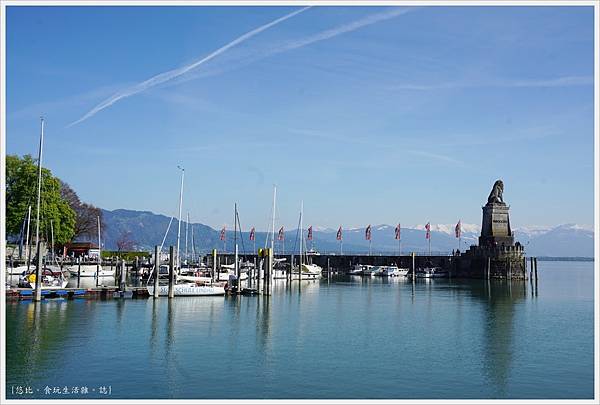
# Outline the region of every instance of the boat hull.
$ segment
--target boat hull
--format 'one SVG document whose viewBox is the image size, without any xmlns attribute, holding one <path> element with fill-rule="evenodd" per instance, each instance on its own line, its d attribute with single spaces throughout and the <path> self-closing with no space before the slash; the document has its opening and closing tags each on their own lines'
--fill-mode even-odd
<svg viewBox="0 0 600 405">
<path fill-rule="evenodd" d="M 174 285 L 174 296 L 216 296 L 225 295 L 225 290 L 224 286 L 212 286 L 189 284 L 182 285 Z M 163 285 L 158 287 L 159 288 L 158 295 L 161 296 L 168 296 L 169 289 L 168 285 Z M 154 295 L 154 286 L 150 285 L 146 287 L 150 295 Z"/>
</svg>

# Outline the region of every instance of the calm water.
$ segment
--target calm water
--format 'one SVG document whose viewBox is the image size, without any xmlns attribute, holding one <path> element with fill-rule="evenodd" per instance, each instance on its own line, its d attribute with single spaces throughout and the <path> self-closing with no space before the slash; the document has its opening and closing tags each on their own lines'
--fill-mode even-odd
<svg viewBox="0 0 600 405">
<path fill-rule="evenodd" d="M 594 280 L 593 263 L 569 262 L 540 262 L 537 295 L 529 283 L 513 282 L 457 281 L 439 280 L 413 283 L 402 280 L 340 278 L 330 281 L 304 282 L 300 293 L 296 281 L 291 291 L 278 282 L 270 300 L 254 297 L 213 297 L 136 300 L 49 300 L 37 305 L 25 302 L 6 303 L 8 397 L 75 398 L 509 398 L 593 398 L 594 386 Z M 89 394 L 45 394 L 44 387 L 88 387 Z M 19 386 L 32 386 L 33 395 L 10 394 Z M 110 395 L 98 393 L 101 386 L 110 387 Z"/>
</svg>

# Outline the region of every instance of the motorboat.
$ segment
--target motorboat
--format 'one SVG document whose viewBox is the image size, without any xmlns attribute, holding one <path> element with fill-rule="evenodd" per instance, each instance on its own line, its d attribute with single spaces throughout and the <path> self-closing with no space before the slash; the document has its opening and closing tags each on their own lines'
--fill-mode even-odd
<svg viewBox="0 0 600 405">
<path fill-rule="evenodd" d="M 88 264 L 84 265 L 72 265 L 67 268 L 72 277 L 97 277 L 98 265 L 100 269 L 99 272 L 99 277 L 113 277 L 115 274 L 115 270 L 103 268 L 102 265 L 92 264 Z"/>
<path fill-rule="evenodd" d="M 440 267 L 424 267 L 426 268 L 421 268 L 417 270 L 416 277 L 419 278 L 444 278 L 448 277 L 448 272 Z"/>
</svg>

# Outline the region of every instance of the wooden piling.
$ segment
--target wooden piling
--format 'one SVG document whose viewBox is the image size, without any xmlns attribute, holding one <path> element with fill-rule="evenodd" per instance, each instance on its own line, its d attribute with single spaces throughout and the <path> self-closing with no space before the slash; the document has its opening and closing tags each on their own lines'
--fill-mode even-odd
<svg viewBox="0 0 600 405">
<path fill-rule="evenodd" d="M 78 268 L 78 273 L 77 285 L 78 289 L 80 287 L 81 269 L 81 257 L 79 257 L 77 258 Z"/>
<path fill-rule="evenodd" d="M 159 247 L 157 244 L 155 247 L 154 272 L 154 290 L 153 297 L 158 299 L 159 295 L 159 288 L 160 266 L 160 254 Z"/>
<path fill-rule="evenodd" d="M 534 258 L 532 257 L 530 257 L 530 280 L 533 280 L 533 272 L 534 266 L 533 261 L 534 263 Z"/>
<path fill-rule="evenodd" d="M 261 272 L 262 268 L 264 265 L 264 260 L 260 260 L 263 256 L 263 249 L 258 249 L 257 254 L 259 259 L 257 268 L 255 265 L 256 271 L 257 269 L 256 282 L 256 288 L 258 293 L 260 293 L 261 279 Z"/>
<path fill-rule="evenodd" d="M 215 277 L 217 270 L 217 251 L 216 249 L 212 249 L 212 263 L 211 278 L 211 282 L 213 282 L 215 281 Z"/>
<path fill-rule="evenodd" d="M 234 267 L 236 275 L 237 287 L 236 289 L 238 296 L 241 292 L 241 270 L 239 265 L 238 252 L 238 246 L 236 242 L 235 247 L 234 259 L 235 259 Z"/>
<path fill-rule="evenodd" d="M 122 261 L 119 288 L 121 292 L 125 292 L 126 290 L 126 274 L 127 276 L 126 262 L 124 258 Z"/>
<path fill-rule="evenodd" d="M 538 279 L 538 275 L 537 262 L 537 257 L 535 257 L 534 260 L 534 268 L 535 280 L 537 283 Z"/>
<path fill-rule="evenodd" d="M 174 246 L 170 246 L 169 251 L 169 271 L 168 292 L 168 298 L 173 298 L 174 296 Z"/>
<path fill-rule="evenodd" d="M 491 277 L 491 257 L 488 257 L 487 259 L 487 263 L 486 278 L 489 280 Z"/>
<path fill-rule="evenodd" d="M 271 296 L 272 286 L 272 275 L 274 260 L 274 253 L 273 249 L 268 248 L 268 275 L 267 294 Z"/>
<path fill-rule="evenodd" d="M 412 266 L 412 276 L 413 284 L 415 281 L 416 274 L 415 256 L 415 252 L 411 252 Z"/>
</svg>

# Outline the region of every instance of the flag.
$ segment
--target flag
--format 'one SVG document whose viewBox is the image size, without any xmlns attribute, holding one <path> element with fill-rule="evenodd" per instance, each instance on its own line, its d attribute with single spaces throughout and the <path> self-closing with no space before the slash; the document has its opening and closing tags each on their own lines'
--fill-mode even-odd
<svg viewBox="0 0 600 405">
<path fill-rule="evenodd" d="M 430 239 L 431 236 L 430 231 L 430 224 L 429 222 L 425 225 L 426 233 L 426 239 Z"/>
<path fill-rule="evenodd" d="M 220 240 L 224 241 L 225 239 L 225 237 L 226 227 L 224 226 L 221 231 L 220 236 Z"/>
<path fill-rule="evenodd" d="M 336 239 L 341 241 L 342 239 L 342 227 L 340 226 L 337 232 L 337 234 Z"/>
<path fill-rule="evenodd" d="M 395 229 L 395 238 L 396 240 L 400 240 L 401 231 L 400 222 Z"/>
<path fill-rule="evenodd" d="M 250 231 L 250 233 L 249 237 L 250 241 L 254 241 L 255 239 L 255 229 L 253 226 Z"/>
<path fill-rule="evenodd" d="M 278 234 L 278 240 L 280 241 L 284 240 L 284 228 L 283 226 L 279 229 Z"/>
<path fill-rule="evenodd" d="M 312 226 L 311 225 L 308 229 L 307 240 L 312 240 L 313 236 L 312 230 Z"/>
<path fill-rule="evenodd" d="M 460 238 L 461 234 L 461 221 L 459 220 L 455 228 L 455 234 L 456 238 Z"/>
<path fill-rule="evenodd" d="M 365 239 L 370 241 L 371 239 L 371 225 L 368 225 L 365 231 Z"/>
</svg>

